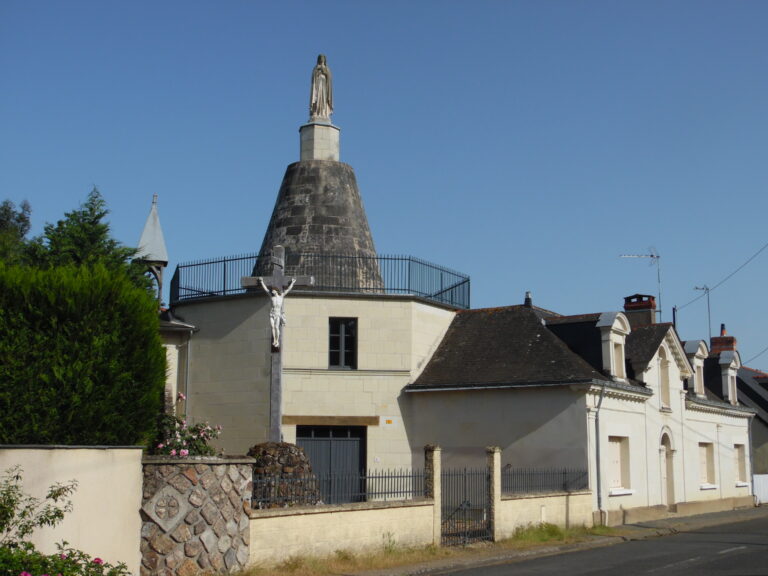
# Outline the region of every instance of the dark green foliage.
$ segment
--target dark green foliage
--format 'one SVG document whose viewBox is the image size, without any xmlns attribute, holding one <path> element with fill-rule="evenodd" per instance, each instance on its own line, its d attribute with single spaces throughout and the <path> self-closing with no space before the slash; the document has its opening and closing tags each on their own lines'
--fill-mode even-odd
<svg viewBox="0 0 768 576">
<path fill-rule="evenodd" d="M 31 209 L 29 204 L 25 200 L 21 204 L 18 211 L 13 202 L 6 200 L 0 204 L 0 260 L 8 262 L 17 262 L 21 260 L 25 252 L 25 237 L 30 228 L 30 219 Z"/>
<path fill-rule="evenodd" d="M 105 562 L 98 557 L 94 558 L 79 550 L 65 547 L 66 543 L 59 545 L 59 551 L 54 554 L 46 555 L 36 550 L 31 544 L 26 543 L 16 547 L 0 547 L 0 576 L 42 576 L 46 575 L 75 576 L 130 576 L 127 567 L 122 563 L 115 565 Z"/>
<path fill-rule="evenodd" d="M 141 263 L 132 260 L 137 254 L 137 250 L 123 245 L 111 237 L 109 225 L 103 220 L 109 213 L 105 201 L 95 186 L 88 196 L 86 201 L 79 209 L 69 212 L 55 224 L 45 224 L 43 235 L 28 242 L 26 248 L 26 262 L 31 265 L 44 268 L 71 265 L 78 266 L 100 264 L 111 270 L 127 273 L 135 284 L 147 288 L 151 285 L 145 275 L 146 269 Z"/>
<path fill-rule="evenodd" d="M 0 264 L 0 444 L 132 445 L 145 443 L 155 436 L 156 419 L 162 408 L 165 373 L 165 357 L 158 330 L 157 303 L 145 289 L 137 287 L 127 274 L 103 264 L 41 268 Z"/>
</svg>

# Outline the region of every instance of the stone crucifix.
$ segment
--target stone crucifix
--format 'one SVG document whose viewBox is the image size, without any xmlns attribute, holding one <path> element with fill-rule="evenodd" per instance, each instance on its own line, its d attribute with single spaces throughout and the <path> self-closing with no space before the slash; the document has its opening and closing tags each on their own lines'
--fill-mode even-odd
<svg viewBox="0 0 768 576">
<path fill-rule="evenodd" d="M 281 429 L 282 411 L 282 345 L 283 327 L 286 323 L 284 307 L 284 299 L 295 286 L 314 286 L 314 276 L 300 276 L 288 278 L 285 274 L 285 250 L 283 246 L 278 245 L 273 247 L 271 259 L 272 269 L 272 275 L 268 277 L 241 277 L 241 284 L 243 288 L 261 287 L 271 299 L 270 315 L 271 335 L 270 416 L 270 425 L 269 440 L 275 442 L 282 441 Z"/>
</svg>

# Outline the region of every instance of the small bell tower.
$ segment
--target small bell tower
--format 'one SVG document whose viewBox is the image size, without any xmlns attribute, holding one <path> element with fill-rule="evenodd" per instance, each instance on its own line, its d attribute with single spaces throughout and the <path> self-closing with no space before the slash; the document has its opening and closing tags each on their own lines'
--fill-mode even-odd
<svg viewBox="0 0 768 576">
<path fill-rule="evenodd" d="M 160 303 L 162 299 L 163 281 L 163 272 L 168 264 L 168 255 L 157 209 L 158 194 L 154 194 L 151 208 L 139 241 L 137 261 L 144 263 L 155 281 L 158 301 Z"/>
</svg>

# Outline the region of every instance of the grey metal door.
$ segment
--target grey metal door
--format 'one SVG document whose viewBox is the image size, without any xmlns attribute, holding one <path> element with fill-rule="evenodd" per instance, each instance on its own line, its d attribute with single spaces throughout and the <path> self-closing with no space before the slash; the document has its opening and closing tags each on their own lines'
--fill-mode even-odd
<svg viewBox="0 0 768 576">
<path fill-rule="evenodd" d="M 462 468 L 464 469 L 446 469 L 441 473 L 442 493 L 441 505 L 442 519 L 442 544 L 446 546 L 463 545 L 473 542 L 492 539 L 490 519 L 490 472 L 488 468 L 474 469 Z"/>
<path fill-rule="evenodd" d="M 359 426 L 297 426 L 297 445 L 303 448 L 309 459 L 318 481 L 322 501 L 329 504 L 360 501 L 365 499 L 364 488 L 366 428 Z"/>
</svg>

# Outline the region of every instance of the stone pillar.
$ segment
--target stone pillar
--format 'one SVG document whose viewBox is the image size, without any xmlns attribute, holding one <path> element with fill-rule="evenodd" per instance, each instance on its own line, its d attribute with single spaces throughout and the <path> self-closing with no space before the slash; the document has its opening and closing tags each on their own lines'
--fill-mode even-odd
<svg viewBox="0 0 768 576">
<path fill-rule="evenodd" d="M 202 572 L 234 572 L 245 568 L 249 560 L 250 528 L 248 512 L 252 488 L 252 459 L 175 459 L 148 457 L 143 462 L 143 483 L 141 545 L 142 563 L 139 576 L 162 574 L 169 576 L 193 576 Z"/>
<path fill-rule="evenodd" d="M 437 546 L 441 545 L 442 532 L 441 481 L 441 448 L 436 445 L 426 445 L 424 450 L 425 452 L 425 497 L 433 499 L 433 545 Z"/>
<path fill-rule="evenodd" d="M 500 512 L 501 504 L 501 448 L 494 446 L 486 447 L 487 461 L 490 478 L 489 496 L 490 502 L 490 528 L 493 542 L 500 540 L 499 522 L 497 517 Z"/>
<path fill-rule="evenodd" d="M 339 128 L 331 124 L 315 123 L 311 123 L 302 126 L 300 129 L 300 160 L 322 160 L 339 161 L 340 155 Z"/>
</svg>

